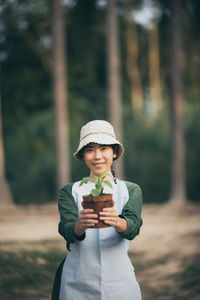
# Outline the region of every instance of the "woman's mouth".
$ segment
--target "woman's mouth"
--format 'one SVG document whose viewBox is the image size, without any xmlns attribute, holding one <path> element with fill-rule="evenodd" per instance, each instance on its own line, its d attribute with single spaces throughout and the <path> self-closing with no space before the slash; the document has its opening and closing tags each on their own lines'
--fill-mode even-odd
<svg viewBox="0 0 200 300">
<path fill-rule="evenodd" d="M 94 163 L 92 164 L 96 167 L 100 167 L 105 164 L 103 163 Z"/>
</svg>

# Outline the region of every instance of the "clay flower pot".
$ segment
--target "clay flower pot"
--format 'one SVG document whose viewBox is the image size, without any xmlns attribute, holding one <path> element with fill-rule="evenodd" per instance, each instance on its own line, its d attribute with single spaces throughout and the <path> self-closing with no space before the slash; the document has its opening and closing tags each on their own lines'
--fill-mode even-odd
<svg viewBox="0 0 200 300">
<path fill-rule="evenodd" d="M 96 214 L 99 216 L 100 211 L 104 210 L 103 209 L 103 208 L 112 207 L 112 194 L 103 194 L 98 196 L 86 195 L 83 196 L 83 205 L 84 209 L 93 209 L 95 214 Z M 99 221 L 94 227 L 90 227 L 93 228 L 103 228 L 111 226 L 106 224 L 105 225 L 104 221 L 100 220 Z"/>
</svg>

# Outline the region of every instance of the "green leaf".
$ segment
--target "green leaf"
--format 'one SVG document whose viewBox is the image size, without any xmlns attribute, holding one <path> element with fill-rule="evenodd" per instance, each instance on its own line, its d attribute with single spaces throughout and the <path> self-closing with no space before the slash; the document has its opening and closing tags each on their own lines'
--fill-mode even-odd
<svg viewBox="0 0 200 300">
<path fill-rule="evenodd" d="M 107 176 L 103 176 L 101 180 L 102 183 L 106 177 Z"/>
<path fill-rule="evenodd" d="M 97 176 L 96 185 L 101 185 L 101 182 L 99 178 Z"/>
<path fill-rule="evenodd" d="M 90 177 L 85 177 L 81 180 L 80 185 L 81 186 L 85 183 L 89 181 L 90 181 Z"/>
<path fill-rule="evenodd" d="M 107 180 L 105 180 L 104 183 L 111 188 L 112 188 L 112 184 Z"/>
<path fill-rule="evenodd" d="M 108 173 L 104 173 L 104 175 L 108 176 L 112 176 L 112 175 Z"/>
<path fill-rule="evenodd" d="M 96 182 L 95 186 L 102 186 L 102 184 L 99 180 L 98 182 Z"/>
<path fill-rule="evenodd" d="M 91 191 L 91 195 L 94 196 L 99 196 L 101 192 L 101 189 L 94 189 Z"/>
</svg>

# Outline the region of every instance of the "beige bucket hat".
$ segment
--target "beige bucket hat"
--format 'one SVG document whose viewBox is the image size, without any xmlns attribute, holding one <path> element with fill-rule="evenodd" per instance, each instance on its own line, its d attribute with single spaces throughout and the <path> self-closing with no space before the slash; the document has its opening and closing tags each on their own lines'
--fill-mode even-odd
<svg viewBox="0 0 200 300">
<path fill-rule="evenodd" d="M 117 157 L 115 158 L 117 159 L 121 157 L 124 151 L 123 145 L 117 140 L 115 134 L 113 126 L 108 122 L 103 120 L 96 120 L 88 122 L 85 126 L 84 125 L 81 129 L 80 134 L 80 142 L 77 150 L 74 154 L 74 156 L 78 159 L 82 160 L 82 153 L 81 151 L 84 147 L 90 143 L 95 143 L 105 145 L 118 145 Z"/>
</svg>

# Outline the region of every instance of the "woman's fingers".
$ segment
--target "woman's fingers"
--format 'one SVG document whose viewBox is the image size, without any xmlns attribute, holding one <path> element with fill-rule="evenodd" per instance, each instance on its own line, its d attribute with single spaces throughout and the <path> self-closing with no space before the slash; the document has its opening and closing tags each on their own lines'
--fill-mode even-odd
<svg viewBox="0 0 200 300">
<path fill-rule="evenodd" d="M 103 220 L 105 224 L 109 225 L 113 227 L 118 227 L 119 225 L 118 226 L 119 222 L 119 217 L 101 217 L 100 220 Z"/>
<path fill-rule="evenodd" d="M 98 215 L 94 214 L 94 213 L 93 209 L 83 209 L 80 213 L 79 219 L 81 224 L 86 228 L 91 227 L 98 223 Z"/>
<path fill-rule="evenodd" d="M 118 213 L 115 207 L 111 207 L 107 208 L 104 208 L 103 211 L 100 212 L 100 216 L 110 216 L 117 217 L 118 215 Z"/>
<path fill-rule="evenodd" d="M 81 211 L 80 214 L 80 219 L 97 219 L 98 217 L 98 215 L 94 214 L 93 210 L 91 209 L 85 209 Z"/>
<path fill-rule="evenodd" d="M 111 207 L 102 209 L 104 210 L 99 213 L 99 219 L 103 221 L 108 225 L 115 227 L 117 227 L 119 224 L 120 217 L 119 219 L 118 213 L 115 207 L 113 206 Z M 96 214 L 94 214 L 94 210 L 92 209 L 84 209 L 82 210 L 81 210 L 79 218 L 80 222 L 84 228 L 87 228 L 95 226 L 98 222 L 98 215 Z"/>
<path fill-rule="evenodd" d="M 118 225 L 119 217 L 118 218 L 118 213 L 115 207 L 110 207 L 112 208 L 104 208 L 102 212 L 100 212 L 100 220 L 101 220 L 105 221 L 103 222 L 114 227 Z"/>
</svg>

